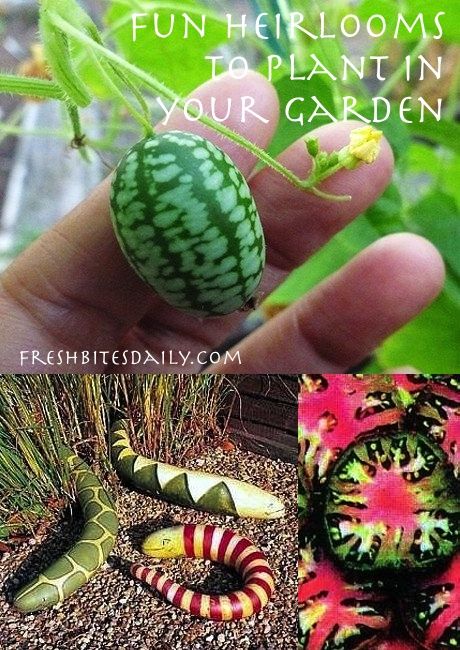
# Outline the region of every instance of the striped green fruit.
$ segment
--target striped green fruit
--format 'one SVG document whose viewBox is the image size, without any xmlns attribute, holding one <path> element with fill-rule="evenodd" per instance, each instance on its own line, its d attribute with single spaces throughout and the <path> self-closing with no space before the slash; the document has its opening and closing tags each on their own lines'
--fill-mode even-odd
<svg viewBox="0 0 460 650">
<path fill-rule="evenodd" d="M 104 563 L 114 546 L 118 529 L 118 521 L 115 509 L 110 497 L 95 474 L 90 470 L 89 466 L 68 448 L 63 448 L 62 455 L 69 465 L 72 477 L 75 481 L 78 499 L 84 515 L 85 524 L 79 539 L 69 551 L 60 557 L 31 582 L 20 589 L 14 599 L 14 605 L 21 611 L 27 613 L 50 607 L 62 601 L 90 580 Z"/>
<path fill-rule="evenodd" d="M 201 316 L 216 316 L 231 313 L 245 306 L 253 296 L 260 282 L 265 262 L 265 245 L 263 232 L 257 209 L 246 180 L 230 158 L 211 142 L 197 135 L 176 131 L 172 131 L 147 138 L 135 145 L 122 159 L 113 178 L 111 196 L 111 212 L 114 229 L 123 252 L 138 275 L 173 307 Z"/>
</svg>

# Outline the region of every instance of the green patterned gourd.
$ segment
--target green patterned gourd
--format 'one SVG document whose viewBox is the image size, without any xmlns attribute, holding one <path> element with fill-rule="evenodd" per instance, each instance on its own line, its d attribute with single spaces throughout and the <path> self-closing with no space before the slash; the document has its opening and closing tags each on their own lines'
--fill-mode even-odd
<svg viewBox="0 0 460 650">
<path fill-rule="evenodd" d="M 20 611 L 28 613 L 50 607 L 62 601 L 89 581 L 104 563 L 114 546 L 118 529 L 118 521 L 114 506 L 110 497 L 95 474 L 90 469 L 87 464 L 67 448 L 63 448 L 62 455 L 70 466 L 71 476 L 75 481 L 77 494 L 84 516 L 85 524 L 79 539 L 69 551 L 60 557 L 31 582 L 20 589 L 14 599 L 14 604 Z"/>
<path fill-rule="evenodd" d="M 173 307 L 201 316 L 215 316 L 229 314 L 245 306 L 253 296 L 260 282 L 265 262 L 265 245 L 263 232 L 256 206 L 245 178 L 229 157 L 211 142 L 197 135 L 178 131 L 171 131 L 144 139 L 127 152 L 119 164 L 113 178 L 111 196 L 111 212 L 114 229 L 123 252 L 138 275 Z"/>
<path fill-rule="evenodd" d="M 132 486 L 154 496 L 183 506 L 216 513 L 244 517 L 250 517 L 262 519 L 272 519 L 284 516 L 284 505 L 277 497 L 262 489 L 242 481 L 199 471 L 189 470 L 149 459 L 138 454 L 131 447 L 128 432 L 128 422 L 122 419 L 113 425 L 110 436 L 112 461 L 115 469 L 122 479 Z"/>
</svg>

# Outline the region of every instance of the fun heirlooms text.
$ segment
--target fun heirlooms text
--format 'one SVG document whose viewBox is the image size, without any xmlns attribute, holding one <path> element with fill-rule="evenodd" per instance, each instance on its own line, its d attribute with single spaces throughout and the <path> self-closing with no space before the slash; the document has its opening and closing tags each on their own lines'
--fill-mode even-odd
<svg viewBox="0 0 460 650">
<path fill-rule="evenodd" d="M 285 106 L 285 115 L 288 121 L 305 125 L 319 119 L 334 122 L 350 119 L 357 119 L 365 123 L 377 124 L 385 122 L 396 115 L 403 123 L 424 122 L 428 119 L 441 121 L 444 99 L 419 96 L 401 97 L 397 102 L 389 100 L 383 92 L 374 96 L 364 115 L 356 97 L 349 95 L 342 97 L 332 113 L 313 91 L 308 95 L 308 87 L 319 78 L 347 83 L 360 82 L 372 82 L 373 87 L 383 88 L 394 73 L 394 56 L 376 51 L 368 55 L 343 55 L 331 64 L 316 53 L 307 53 L 295 46 L 299 39 L 307 43 L 330 41 L 339 38 L 350 42 L 358 37 L 377 42 L 383 38 L 397 40 L 412 36 L 421 42 L 440 41 L 443 37 L 446 12 L 440 11 L 428 17 L 422 12 L 410 17 L 401 11 L 390 22 L 377 12 L 365 20 L 352 12 L 344 16 L 335 31 L 331 28 L 327 12 L 320 12 L 318 24 L 313 27 L 302 12 L 291 12 L 286 15 L 262 13 L 254 17 L 244 14 L 227 14 L 220 19 L 224 22 L 227 40 L 257 39 L 261 44 L 273 38 L 280 40 L 286 32 L 293 46 L 291 55 L 271 54 L 265 56 L 261 68 L 272 83 L 282 77 L 294 82 L 306 85 L 306 92 L 292 97 Z M 170 12 L 132 13 L 132 40 L 147 49 L 152 40 L 206 38 L 211 20 L 216 21 L 215 15 Z M 265 123 L 269 121 L 259 108 L 257 98 L 249 95 L 239 99 L 237 103 L 233 99 L 212 98 L 210 106 L 205 109 L 199 99 L 189 99 L 182 108 L 186 119 L 191 122 L 200 120 L 206 111 L 216 122 L 224 122 L 233 114 L 244 124 L 249 118 Z M 443 74 L 443 57 L 439 55 L 415 53 L 404 57 L 401 62 L 400 81 L 423 82 L 427 79 L 441 81 Z M 246 57 L 240 55 L 229 58 L 218 52 L 204 57 L 209 64 L 209 76 L 213 79 L 226 70 L 234 79 L 243 79 L 249 74 L 250 65 Z M 163 123 L 167 124 L 177 104 L 166 103 L 160 96 L 155 99 L 164 117 Z"/>
</svg>

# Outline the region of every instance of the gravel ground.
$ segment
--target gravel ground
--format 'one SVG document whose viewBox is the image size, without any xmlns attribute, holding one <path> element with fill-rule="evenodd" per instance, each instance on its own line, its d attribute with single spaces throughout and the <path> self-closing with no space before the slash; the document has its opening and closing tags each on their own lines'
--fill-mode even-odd
<svg viewBox="0 0 460 650">
<path fill-rule="evenodd" d="M 296 474 L 294 466 L 240 450 L 228 453 L 216 449 L 187 465 L 193 467 L 248 480 L 270 490 L 284 500 L 287 506 L 286 519 L 267 521 L 240 519 L 203 513 L 162 502 L 120 487 L 117 504 L 121 527 L 117 545 L 100 573 L 87 585 L 54 609 L 24 616 L 10 605 L 12 593 L 68 548 L 76 540 L 82 521 L 73 524 L 68 511 L 60 521 L 49 524 L 37 538 L 24 543 L 0 558 L 0 650 L 87 650 L 181 650 L 219 649 L 224 650 L 289 650 L 296 649 L 297 547 Z M 139 560 L 154 564 L 153 558 L 145 558 L 139 551 L 141 541 L 149 533 L 166 525 L 188 522 L 212 524 L 229 527 L 248 537 L 265 552 L 275 573 L 277 589 L 273 598 L 264 610 L 256 616 L 237 622 L 221 623 L 193 617 L 165 602 L 147 586 L 133 580 L 129 573 L 129 561 Z M 160 564 L 170 576 L 200 590 L 220 593 L 240 587 L 239 578 L 227 568 L 201 560 L 165 560 Z"/>
</svg>

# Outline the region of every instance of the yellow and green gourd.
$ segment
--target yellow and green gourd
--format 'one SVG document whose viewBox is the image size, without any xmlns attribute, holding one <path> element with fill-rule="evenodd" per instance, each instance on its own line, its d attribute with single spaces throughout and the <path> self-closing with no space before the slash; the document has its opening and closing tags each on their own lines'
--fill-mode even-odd
<svg viewBox="0 0 460 650">
<path fill-rule="evenodd" d="M 31 582 L 20 589 L 14 598 L 14 605 L 21 611 L 27 613 L 50 607 L 62 601 L 89 581 L 105 562 L 115 543 L 118 529 L 118 520 L 113 502 L 97 477 L 91 470 L 88 465 L 69 449 L 65 447 L 62 451 L 62 456 L 69 465 L 72 477 L 75 481 L 78 500 L 83 512 L 85 524 L 79 539 L 70 550 L 55 561 Z"/>
<path fill-rule="evenodd" d="M 262 489 L 246 482 L 204 472 L 189 470 L 149 459 L 136 453 L 132 448 L 128 433 L 128 421 L 120 420 L 113 425 L 110 436 L 111 453 L 113 466 L 122 479 L 130 485 L 154 496 L 184 506 L 210 512 L 241 517 L 249 517 L 263 519 L 272 519 L 284 516 L 285 509 L 283 504 L 277 497 Z"/>
<path fill-rule="evenodd" d="M 178 309 L 201 316 L 217 316 L 231 313 L 245 306 L 253 296 L 260 283 L 265 263 L 265 245 L 262 227 L 255 203 L 245 178 L 230 158 L 211 142 L 197 135 L 178 131 L 171 131 L 144 139 L 127 152 L 119 164 L 113 178 L 111 196 L 111 215 L 116 236 L 125 255 L 137 274 L 167 302 Z"/>
</svg>

